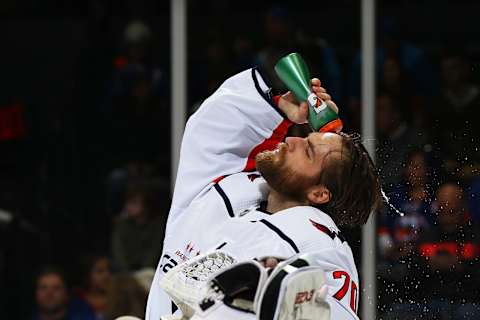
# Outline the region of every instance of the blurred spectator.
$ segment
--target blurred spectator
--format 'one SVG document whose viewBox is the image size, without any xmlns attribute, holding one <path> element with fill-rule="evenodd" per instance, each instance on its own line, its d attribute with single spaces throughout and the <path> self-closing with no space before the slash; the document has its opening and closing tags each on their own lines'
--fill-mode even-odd
<svg viewBox="0 0 480 320">
<path fill-rule="evenodd" d="M 93 312 L 88 305 L 78 299 L 71 298 L 68 292 L 67 284 L 64 276 L 62 272 L 53 268 L 47 268 L 40 273 L 37 279 L 35 295 L 36 303 L 36 308 L 33 313 L 32 320 L 96 320 Z"/>
<path fill-rule="evenodd" d="M 257 63 L 269 77 L 273 88 L 280 90 L 285 89 L 283 84 L 274 73 L 274 66 L 280 58 L 291 52 L 299 52 L 306 60 L 312 75 L 316 75 L 321 77 L 322 83 L 329 91 L 329 92 L 337 101 L 341 99 L 341 69 L 334 51 L 328 44 L 326 40 L 296 29 L 295 25 L 290 12 L 284 7 L 277 6 L 269 9 L 265 15 L 264 24 L 264 46 L 260 51 L 256 57 Z"/>
<path fill-rule="evenodd" d="M 132 274 L 135 279 L 140 286 L 147 292 L 149 292 L 155 273 L 156 269 L 154 268 L 146 268 L 135 272 Z"/>
<path fill-rule="evenodd" d="M 468 191 L 468 200 L 467 198 L 469 212 L 471 216 L 473 224 L 480 225 L 480 180 L 479 176 L 470 182 L 470 185 Z"/>
<path fill-rule="evenodd" d="M 375 55 L 376 61 L 376 71 L 379 76 L 377 80 L 380 84 L 384 80 L 381 72 L 386 60 L 390 57 L 397 57 L 402 70 L 408 75 L 412 82 L 410 87 L 415 95 L 422 95 L 431 96 L 437 91 L 438 87 L 433 67 L 423 49 L 408 42 L 403 39 L 399 22 L 394 16 L 385 16 L 380 18 L 378 29 L 379 35 L 379 44 L 376 49 Z M 349 96 L 355 100 L 359 100 L 360 96 L 361 58 L 361 54 L 357 53 L 352 62 L 352 68 L 349 80 Z"/>
<path fill-rule="evenodd" d="M 480 306 L 477 299 L 480 292 L 473 279 L 477 279 L 480 275 L 478 270 L 480 253 L 479 231 L 470 224 L 464 200 L 463 190 L 454 183 L 446 183 L 439 188 L 436 194 L 436 202 L 433 206 L 438 217 L 438 224 L 424 228 L 417 228 L 418 232 L 410 233 L 401 246 L 392 245 L 383 247 L 391 250 L 380 250 L 386 260 L 381 260 L 379 266 L 380 284 L 385 286 L 382 291 L 390 294 L 382 296 L 384 305 L 382 319 L 434 319 L 438 320 L 451 319 L 476 319 L 480 314 Z M 385 237 L 385 233 L 381 229 L 379 238 Z"/>
<path fill-rule="evenodd" d="M 22 208 L 22 201 L 28 198 L 22 193 L 14 189 L 9 190 L 0 190 L 0 289 L 0 318 L 4 319 L 24 319 L 30 316 L 33 303 L 33 298 L 31 294 L 32 285 L 35 281 L 36 271 L 38 270 L 38 266 L 48 262 L 51 258 L 51 244 L 48 234 L 30 221 L 25 218 Z M 0 185 L 7 180 L 0 179 Z"/>
<path fill-rule="evenodd" d="M 143 288 L 131 274 L 119 274 L 113 276 L 106 311 L 106 320 L 113 320 L 120 316 L 128 315 L 143 318 L 145 314 L 145 309 L 148 293 L 148 291 Z"/>
<path fill-rule="evenodd" d="M 170 111 L 166 108 L 165 95 L 167 88 L 167 81 L 165 73 L 158 65 L 154 57 L 152 33 L 149 27 L 141 21 L 131 21 L 124 30 L 125 54 L 116 57 L 114 63 L 114 70 L 111 88 L 107 96 L 107 100 L 103 107 L 105 117 L 104 122 L 107 141 L 105 145 L 111 149 L 111 158 L 109 162 L 111 167 L 122 166 L 133 160 L 154 161 L 158 160 L 161 148 L 152 147 L 158 144 L 158 138 L 168 134 L 168 122 L 162 121 L 163 117 Z"/>
<path fill-rule="evenodd" d="M 108 300 L 107 301 L 111 278 L 111 270 L 110 261 L 108 257 L 104 255 L 99 255 L 91 254 L 83 258 L 83 286 L 77 293 L 94 311 L 97 320 L 103 320 L 105 315 L 105 311 Z"/>
<path fill-rule="evenodd" d="M 423 135 L 428 135 L 427 124 L 427 112 L 426 97 L 414 89 L 415 83 L 412 79 L 412 77 L 405 69 L 402 65 L 399 57 L 393 54 L 385 57 L 381 62 L 377 62 L 378 73 L 377 86 L 377 93 L 388 95 L 393 99 L 401 101 L 398 105 L 401 109 L 406 121 L 410 123 L 416 130 L 421 130 Z M 348 107 L 346 111 L 351 127 L 355 130 L 360 130 L 361 114 L 362 106 L 359 96 L 351 95 L 347 104 Z"/>
<path fill-rule="evenodd" d="M 420 148 L 425 144 L 426 138 L 417 130 L 409 126 L 405 118 L 402 106 L 402 101 L 395 97 L 385 94 L 380 93 L 377 99 L 377 115 L 378 145 L 377 154 L 378 160 L 377 165 L 381 171 L 383 185 L 386 191 L 390 192 L 401 181 L 403 169 L 405 167 L 408 155 L 412 150 Z"/>
<path fill-rule="evenodd" d="M 112 171 L 107 179 L 107 184 L 106 197 L 107 207 L 106 209 L 109 216 L 112 217 L 121 213 L 124 208 L 126 194 L 129 181 L 132 181 L 144 179 L 150 179 L 159 175 L 154 165 L 140 161 L 132 161 L 122 167 L 117 168 Z"/>
<path fill-rule="evenodd" d="M 255 55 L 252 41 L 248 35 L 238 35 L 233 42 L 233 55 L 235 68 L 238 70 L 243 70 L 253 67 Z"/>
<path fill-rule="evenodd" d="M 381 79 L 378 83 L 379 91 L 387 94 L 402 101 L 402 108 L 406 117 L 406 120 L 415 128 L 421 130 L 423 134 L 427 134 L 426 129 L 426 120 L 427 114 L 425 96 L 416 92 L 413 88 L 415 85 L 408 73 L 403 69 L 400 61 L 397 56 L 386 56 L 380 71 L 381 73 Z"/>
<path fill-rule="evenodd" d="M 445 319 L 475 319 L 480 317 L 480 306 L 478 302 L 480 291 L 474 279 L 478 279 L 480 263 L 479 256 L 480 234 L 478 229 L 472 226 L 466 207 L 463 189 L 453 183 L 446 183 L 437 190 L 435 210 L 438 216 L 438 224 L 423 234 L 419 242 L 418 249 L 427 267 L 424 271 L 426 276 L 421 287 L 422 294 L 432 299 L 431 310 L 436 313 L 447 313 Z M 451 318 L 447 314 L 451 314 Z"/>
<path fill-rule="evenodd" d="M 264 33 L 263 37 L 264 45 L 261 49 L 256 58 L 258 64 L 269 76 L 272 82 L 273 87 L 279 89 L 285 87 L 282 83 L 275 75 L 274 70 L 274 66 L 281 57 L 289 53 L 294 51 L 295 45 L 295 30 L 290 12 L 285 7 L 273 7 L 266 12 L 263 23 Z"/>
<path fill-rule="evenodd" d="M 153 182 L 145 181 L 132 181 L 127 190 L 125 206 L 125 216 L 121 217 L 115 224 L 112 237 L 113 253 L 113 257 L 115 265 L 120 271 L 134 271 L 145 268 L 155 268 L 162 250 L 165 224 L 165 219 L 167 212 L 163 206 L 170 201 L 167 199 L 161 199 L 162 195 Z"/>
<path fill-rule="evenodd" d="M 235 72 L 235 67 L 232 61 L 233 57 L 229 50 L 226 43 L 227 39 L 221 36 L 220 30 L 209 30 L 209 40 L 206 42 L 203 54 L 202 52 L 192 55 L 190 63 L 193 64 L 189 73 L 189 101 L 192 106 L 188 112 L 192 115 L 200 105 L 202 101 L 215 91 L 219 87 L 223 81 Z"/>
<path fill-rule="evenodd" d="M 431 211 L 432 200 L 433 196 L 433 185 L 435 182 L 434 169 L 427 153 L 420 149 L 414 149 L 408 156 L 405 167 L 402 174 L 402 182 L 394 187 L 389 194 L 389 198 L 392 205 L 405 215 L 401 218 L 396 211 L 390 210 L 387 219 L 387 223 L 390 227 L 394 227 L 398 220 L 411 220 L 407 223 L 418 226 L 422 226 L 433 225 L 436 220 Z"/>
<path fill-rule="evenodd" d="M 480 88 L 475 84 L 470 81 L 471 76 L 470 63 L 466 57 L 460 53 L 454 52 L 445 54 L 441 62 L 443 88 L 442 93 L 434 105 L 433 113 L 433 126 L 440 149 L 446 158 L 446 166 L 449 171 L 455 170 L 457 166 L 462 167 L 467 166 L 468 163 L 480 163 L 480 152 L 479 147 L 480 125 L 477 114 L 480 107 Z M 468 171 L 468 166 L 465 174 L 472 175 Z"/>
<path fill-rule="evenodd" d="M 385 208 L 383 216 L 381 216 L 378 232 L 379 249 L 378 274 L 381 280 L 380 286 L 384 286 L 383 292 L 394 292 L 394 295 L 383 295 L 379 302 L 386 305 L 395 304 L 396 312 L 400 312 L 402 303 L 400 297 L 408 297 L 413 301 L 421 296 L 418 291 L 418 286 L 423 277 L 416 250 L 417 242 L 421 234 L 430 228 L 433 223 L 433 218 L 430 212 L 432 194 L 431 177 L 426 155 L 422 150 L 415 150 L 409 155 L 406 167 L 403 174 L 404 181 L 389 194 L 391 204 L 403 214 L 403 217 L 397 212 L 388 207 Z"/>
</svg>

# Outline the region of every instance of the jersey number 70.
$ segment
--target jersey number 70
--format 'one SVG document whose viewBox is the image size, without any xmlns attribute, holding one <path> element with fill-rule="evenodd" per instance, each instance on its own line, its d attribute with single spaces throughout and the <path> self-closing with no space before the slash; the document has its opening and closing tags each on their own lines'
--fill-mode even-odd
<svg viewBox="0 0 480 320">
<path fill-rule="evenodd" d="M 355 314 L 357 312 L 358 298 L 358 288 L 357 284 L 353 281 L 348 273 L 340 270 L 341 271 L 333 271 L 333 279 L 339 279 L 343 278 L 344 282 L 341 288 L 337 291 L 333 297 L 340 301 L 344 298 L 350 289 L 350 307 Z"/>
</svg>

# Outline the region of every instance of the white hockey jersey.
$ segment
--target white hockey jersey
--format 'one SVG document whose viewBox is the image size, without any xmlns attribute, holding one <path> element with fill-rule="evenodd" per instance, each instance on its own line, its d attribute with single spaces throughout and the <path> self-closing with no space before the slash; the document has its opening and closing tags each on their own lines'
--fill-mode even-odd
<svg viewBox="0 0 480 320">
<path fill-rule="evenodd" d="M 356 313 L 358 302 L 358 276 L 351 251 L 332 219 L 326 214 L 316 208 L 305 206 L 287 209 L 271 215 L 260 210 L 260 204 L 268 195 L 268 184 L 257 174 L 252 172 L 255 168 L 254 157 L 261 151 L 274 148 L 284 137 L 291 123 L 271 101 L 268 87 L 257 69 L 250 69 L 228 79 L 200 108 L 188 121 L 182 143 L 179 167 L 172 204 L 168 219 L 163 252 L 150 291 L 146 314 L 146 320 L 159 320 L 161 315 L 171 313 L 171 302 L 159 286 L 159 279 L 171 268 L 195 255 L 219 248 L 228 252 L 239 260 L 265 256 L 275 256 L 288 257 L 300 252 L 320 252 L 319 260 L 323 261 L 331 295 L 332 319 L 357 319 Z"/>
</svg>

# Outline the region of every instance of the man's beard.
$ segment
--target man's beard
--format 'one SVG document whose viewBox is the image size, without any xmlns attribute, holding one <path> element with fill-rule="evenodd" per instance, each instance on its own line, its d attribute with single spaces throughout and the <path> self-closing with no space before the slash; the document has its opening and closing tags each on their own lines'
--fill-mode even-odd
<svg viewBox="0 0 480 320">
<path fill-rule="evenodd" d="M 287 146 L 284 144 L 280 144 L 274 151 L 263 151 L 256 156 L 256 167 L 271 188 L 280 194 L 292 200 L 303 202 L 306 200 L 306 190 L 313 185 L 313 180 L 301 173 L 294 172 L 294 170 L 286 165 Z"/>
</svg>

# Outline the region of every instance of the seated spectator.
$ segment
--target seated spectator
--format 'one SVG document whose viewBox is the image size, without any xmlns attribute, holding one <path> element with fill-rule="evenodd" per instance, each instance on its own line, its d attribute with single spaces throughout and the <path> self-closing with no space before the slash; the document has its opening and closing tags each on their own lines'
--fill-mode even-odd
<svg viewBox="0 0 480 320">
<path fill-rule="evenodd" d="M 114 68 L 110 87 L 103 104 L 103 124 L 102 137 L 106 140 L 103 147 L 108 148 L 106 154 L 110 156 L 108 162 L 115 168 L 136 160 L 156 162 L 162 155 L 158 148 L 153 147 L 157 142 L 158 137 L 168 135 L 169 123 L 161 120 L 170 112 L 166 107 L 167 80 L 165 73 L 156 60 L 157 56 L 154 52 L 151 29 L 141 21 L 132 21 L 126 26 L 124 34 L 124 54 L 117 57 L 114 62 Z"/>
<path fill-rule="evenodd" d="M 415 92 L 412 88 L 413 84 L 410 76 L 402 68 L 400 60 L 397 56 L 388 56 L 385 59 L 380 71 L 381 73 L 381 78 L 378 82 L 379 91 L 387 94 L 402 101 L 402 107 L 407 120 L 409 121 L 414 128 L 422 130 L 422 134 L 427 134 L 426 123 L 427 114 L 425 96 Z"/>
<path fill-rule="evenodd" d="M 397 292 L 401 291 L 403 295 L 413 298 L 414 292 L 409 292 L 409 286 L 404 286 L 406 277 L 415 276 L 411 271 L 413 262 L 417 260 L 416 251 L 417 242 L 421 234 L 430 228 L 433 223 L 434 219 L 430 211 L 431 201 L 431 192 L 429 182 L 429 171 L 425 155 L 422 151 L 416 150 L 410 155 L 405 169 L 404 180 L 390 195 L 390 202 L 396 210 L 387 206 L 380 217 L 378 233 L 380 258 L 379 263 L 379 273 L 387 286 L 396 287 Z M 387 295 L 384 300 L 390 302 Z"/>
<path fill-rule="evenodd" d="M 380 220 L 378 233 L 379 245 L 379 252 L 378 273 L 381 280 L 381 286 L 385 286 L 383 292 L 394 292 L 394 295 L 382 295 L 379 303 L 387 305 L 394 305 L 399 313 L 403 312 L 402 308 L 401 297 L 408 297 L 413 300 L 419 298 L 417 287 L 422 278 L 420 264 L 418 264 L 418 256 L 416 252 L 417 243 L 421 234 L 429 229 L 433 222 L 433 218 L 430 212 L 431 200 L 430 170 L 428 167 L 425 153 L 420 150 L 416 150 L 409 155 L 404 174 L 404 181 L 389 194 L 391 204 L 403 214 L 402 217 L 397 211 L 387 207 L 384 214 Z"/>
<path fill-rule="evenodd" d="M 143 318 L 145 314 L 145 308 L 148 295 L 148 291 L 137 281 L 133 275 L 123 273 L 112 276 L 111 289 L 109 292 L 108 303 L 106 307 L 105 320 L 113 320 L 118 317 L 126 315 L 140 317 L 138 318 Z"/>
<path fill-rule="evenodd" d="M 385 62 L 388 58 L 393 56 L 397 57 L 401 67 L 408 75 L 412 82 L 412 89 L 414 94 L 430 96 L 438 90 L 433 66 L 424 50 L 414 44 L 409 42 L 402 38 L 401 27 L 397 18 L 392 16 L 385 16 L 380 18 L 379 29 L 379 43 L 376 49 L 375 55 L 376 61 L 375 61 L 377 70 L 380 71 Z M 349 78 L 348 96 L 358 100 L 360 98 L 361 72 L 361 63 L 362 59 L 360 51 L 354 57 Z M 383 81 L 382 75 L 380 74 L 379 82 Z"/>
<path fill-rule="evenodd" d="M 341 68 L 335 52 L 325 39 L 319 37 L 313 34 L 299 30 L 290 12 L 287 8 L 280 6 L 273 6 L 266 12 L 263 24 L 264 29 L 263 42 L 265 46 L 261 48 L 255 60 L 269 78 L 273 87 L 279 90 L 285 87 L 274 72 L 274 66 L 280 58 L 287 54 L 298 50 L 306 60 L 312 74 L 320 74 L 324 85 L 329 88 L 329 93 L 338 101 L 342 95 L 341 90 Z"/>
<path fill-rule="evenodd" d="M 414 127 L 424 128 L 427 116 L 425 100 L 438 91 L 436 76 L 431 62 L 423 49 L 403 39 L 400 25 L 398 19 L 392 16 L 380 17 L 378 27 L 379 39 L 375 54 L 375 63 L 377 82 L 380 90 L 396 97 L 401 93 L 402 104 L 406 111 L 414 111 L 415 113 L 411 120 Z M 359 51 L 353 58 L 349 75 L 347 92 L 348 96 L 347 110 L 353 130 L 360 130 L 362 104 L 361 99 L 361 72 L 362 58 Z"/>
<path fill-rule="evenodd" d="M 89 306 L 79 299 L 70 298 L 65 278 L 62 272 L 53 268 L 47 268 L 40 273 L 37 278 L 36 288 L 35 292 L 36 308 L 33 313 L 32 320 L 94 320 L 95 318 L 93 311 Z"/>
<path fill-rule="evenodd" d="M 415 241 L 409 241 L 406 246 L 400 247 L 391 257 L 399 259 L 399 263 L 385 267 L 385 263 L 381 262 L 379 268 L 381 280 L 380 285 L 387 285 L 383 292 L 392 293 L 381 298 L 385 302 L 382 319 L 437 319 L 441 320 L 476 319 L 480 316 L 480 306 L 476 303 L 480 292 L 473 279 L 478 279 L 479 273 L 478 269 L 480 253 L 479 246 L 480 242 L 478 229 L 473 228 L 470 224 L 463 196 L 463 190 L 454 183 L 446 183 L 437 190 L 434 209 L 438 217 L 438 223 L 418 233 Z M 385 273 L 389 276 L 386 282 Z"/>
<path fill-rule="evenodd" d="M 430 311 L 437 314 L 444 313 L 455 319 L 476 319 L 480 317 L 480 305 L 478 305 L 479 289 L 475 280 L 480 276 L 479 270 L 480 264 L 479 239 L 480 231 L 471 225 L 466 207 L 463 190 L 457 185 L 453 183 L 446 183 L 439 188 L 436 194 L 437 201 L 435 207 L 438 218 L 438 224 L 423 234 L 419 241 L 418 250 L 426 267 L 424 279 L 420 288 L 423 296 L 432 299 Z"/>
<path fill-rule="evenodd" d="M 83 287 L 79 290 L 78 295 L 94 310 L 96 318 L 98 320 L 104 319 L 105 310 L 108 300 L 108 292 L 110 287 L 111 277 L 111 270 L 110 261 L 108 257 L 104 255 L 91 255 L 84 257 L 83 262 L 84 275 L 83 276 Z"/>
<path fill-rule="evenodd" d="M 404 111 L 401 106 L 402 101 L 388 94 L 381 93 L 377 99 L 377 110 L 378 148 L 377 154 L 378 160 L 377 164 L 381 172 L 382 184 L 386 191 L 390 191 L 396 187 L 401 181 L 402 177 L 402 169 L 405 165 L 409 154 L 413 150 L 421 148 L 425 142 L 425 137 L 417 130 L 409 126 L 404 115 Z"/>
<path fill-rule="evenodd" d="M 432 117 L 433 127 L 439 148 L 446 157 L 446 163 L 447 171 L 455 171 L 451 169 L 458 167 L 469 167 L 473 163 L 480 164 L 480 151 L 478 147 L 480 134 L 480 125 L 477 114 L 480 107 L 480 88 L 470 80 L 471 74 L 470 63 L 466 57 L 460 53 L 453 52 L 445 55 L 442 60 L 441 67 L 443 85 L 442 95 L 438 98 L 434 104 L 435 108 Z M 469 170 L 464 170 L 467 175 Z"/>
<path fill-rule="evenodd" d="M 473 224 L 480 225 L 480 177 L 477 177 L 470 182 L 468 191 L 469 195 L 468 200 L 468 207 L 472 220 Z"/>
<path fill-rule="evenodd" d="M 7 180 L 0 173 L 0 297 L 0 319 L 25 319 L 31 316 L 31 308 L 26 306 L 33 306 L 33 297 L 31 293 L 32 285 L 35 282 L 39 264 L 40 266 L 48 262 L 51 250 L 48 234 L 37 225 L 26 219 L 22 206 L 26 199 L 30 199 L 27 195 L 12 188 L 5 189 Z"/>
<path fill-rule="evenodd" d="M 129 181 L 144 179 L 148 179 L 149 177 L 158 176 L 158 173 L 156 167 L 149 163 L 141 161 L 132 161 L 121 167 L 112 170 L 107 179 L 106 184 L 106 209 L 108 216 L 114 219 L 116 218 L 115 216 L 122 212 L 125 202 L 125 195 L 127 191 Z"/>
<path fill-rule="evenodd" d="M 408 224 L 418 227 L 426 227 L 433 224 L 436 219 L 431 212 L 431 208 L 433 193 L 432 169 L 426 154 L 422 149 L 416 149 L 410 153 L 407 159 L 406 164 L 402 178 L 402 182 L 394 187 L 389 195 L 390 201 L 392 205 L 405 215 L 402 219 L 397 212 L 390 210 L 387 217 L 389 226 L 394 228 L 400 223 L 399 220 L 410 220 Z"/>
<path fill-rule="evenodd" d="M 113 252 L 113 260 L 116 267 L 121 271 L 134 271 L 145 268 L 155 268 L 162 250 L 164 234 L 166 211 L 161 205 L 169 202 L 166 195 L 162 200 L 162 194 L 158 194 L 153 182 L 143 181 L 132 181 L 127 190 L 125 206 L 125 216 L 122 217 L 115 223 L 112 238 Z"/>
</svg>

